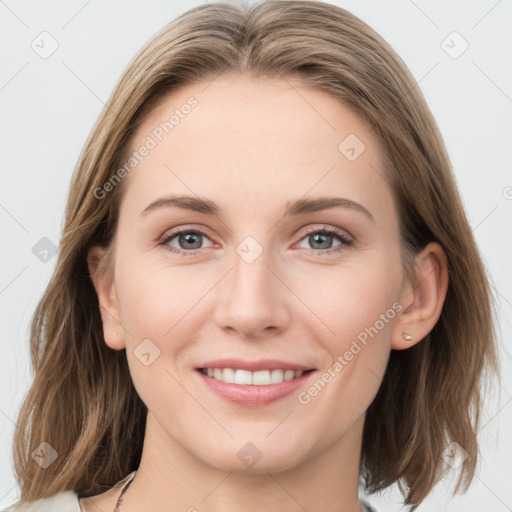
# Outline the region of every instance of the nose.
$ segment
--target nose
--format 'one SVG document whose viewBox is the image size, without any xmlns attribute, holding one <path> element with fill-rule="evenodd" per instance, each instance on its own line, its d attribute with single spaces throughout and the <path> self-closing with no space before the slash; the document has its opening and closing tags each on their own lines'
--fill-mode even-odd
<svg viewBox="0 0 512 512">
<path fill-rule="evenodd" d="M 288 307 L 292 293 L 283 282 L 283 277 L 279 276 L 279 271 L 273 268 L 270 252 L 264 250 L 253 261 L 255 249 L 259 253 L 254 244 L 249 246 L 249 253 L 239 246 L 234 254 L 232 267 L 221 283 L 217 295 L 218 304 L 215 310 L 215 321 L 221 329 L 235 333 L 241 337 L 256 340 L 276 336 L 287 328 L 290 316 Z"/>
</svg>

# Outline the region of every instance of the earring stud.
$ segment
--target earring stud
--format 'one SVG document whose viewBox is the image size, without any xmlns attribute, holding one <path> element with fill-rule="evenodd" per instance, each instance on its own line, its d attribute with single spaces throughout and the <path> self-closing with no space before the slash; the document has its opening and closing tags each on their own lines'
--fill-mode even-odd
<svg viewBox="0 0 512 512">
<path fill-rule="evenodd" d="M 410 334 L 406 332 L 404 332 L 403 335 L 404 339 L 407 340 L 411 340 L 412 338 L 411 334 Z"/>
</svg>

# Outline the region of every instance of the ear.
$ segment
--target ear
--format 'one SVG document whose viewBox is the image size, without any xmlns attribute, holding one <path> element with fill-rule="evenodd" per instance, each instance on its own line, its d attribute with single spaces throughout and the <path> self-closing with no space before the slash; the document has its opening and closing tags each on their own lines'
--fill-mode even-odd
<svg viewBox="0 0 512 512">
<path fill-rule="evenodd" d="M 87 257 L 89 272 L 98 297 L 103 327 L 104 338 L 107 345 L 114 350 L 122 350 L 125 346 L 124 329 L 121 322 L 121 317 L 118 304 L 113 276 L 113 271 L 108 267 L 111 263 L 110 252 L 99 246 L 94 246 L 89 249 Z"/>
<path fill-rule="evenodd" d="M 392 349 L 400 350 L 409 348 L 422 340 L 433 328 L 439 319 L 445 299 L 448 286 L 448 272 L 447 257 L 441 245 L 436 242 L 430 242 L 415 259 L 414 272 L 415 284 L 406 279 L 400 297 L 400 302 L 404 308 L 394 325 L 391 344 Z"/>
</svg>

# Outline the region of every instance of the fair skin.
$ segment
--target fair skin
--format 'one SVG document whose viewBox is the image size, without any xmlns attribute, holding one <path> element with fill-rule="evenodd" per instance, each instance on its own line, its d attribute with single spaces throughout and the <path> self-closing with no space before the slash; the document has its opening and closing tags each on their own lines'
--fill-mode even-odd
<svg viewBox="0 0 512 512">
<path fill-rule="evenodd" d="M 106 345 L 115 350 L 125 349 L 135 389 L 149 410 L 140 468 L 121 505 L 122 512 L 142 510 L 219 512 L 275 510 L 290 512 L 297 510 L 359 512 L 358 487 L 360 452 L 365 412 L 378 391 L 391 349 L 406 349 L 420 341 L 432 329 L 440 315 L 447 288 L 446 256 L 439 245 L 431 242 L 416 258 L 417 286 L 406 280 L 400 259 L 399 220 L 391 190 L 384 178 L 379 141 L 360 117 L 331 96 L 291 79 L 256 79 L 245 76 L 220 76 L 208 85 L 200 82 L 174 91 L 142 122 L 131 142 L 132 150 L 140 147 L 152 131 L 193 95 L 199 103 L 127 176 L 114 245 L 114 273 L 112 281 L 97 268 L 104 252 L 97 246 L 89 251 L 89 266 L 100 302 Z M 212 392 L 196 368 L 206 361 L 230 357 L 254 360 L 271 358 L 297 363 L 313 369 L 297 391 L 264 405 L 236 404 Z M 382 327 L 323 389 L 306 404 L 298 401 L 298 394 L 308 390 L 365 329 L 373 326 L 396 302 L 402 307 Z M 284 216 L 288 200 L 342 196 L 366 208 L 373 218 L 356 207 L 340 207 Z M 219 206 L 216 216 L 164 205 L 141 214 L 151 202 L 172 194 L 206 198 Z M 82 510 L 112 512 L 119 494 L 119 488 L 80 501 Z M 351 162 L 337 147 L 351 133 L 366 144 L 360 156 Z M 160 356 L 147 366 L 133 352 L 147 338 L 160 350 Z M 250 235 L 264 251 L 249 264 L 236 249 Z M 236 454 L 250 441 L 262 456 L 250 467 Z M 193 239 L 176 236 L 160 246 L 161 238 L 175 228 L 204 232 Z M 354 243 L 347 245 L 335 234 L 313 237 L 324 228 L 334 228 Z M 196 255 L 171 253 L 170 247 Z"/>
</svg>

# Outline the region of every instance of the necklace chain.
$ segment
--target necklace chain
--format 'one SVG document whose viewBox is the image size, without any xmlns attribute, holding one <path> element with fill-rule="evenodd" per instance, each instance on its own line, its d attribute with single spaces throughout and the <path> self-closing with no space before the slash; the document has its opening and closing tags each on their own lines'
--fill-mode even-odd
<svg viewBox="0 0 512 512">
<path fill-rule="evenodd" d="M 113 512 L 119 512 L 120 506 L 123 500 L 125 494 L 131 483 L 132 483 L 136 473 L 136 471 L 134 471 L 125 477 L 126 482 L 124 484 L 120 494 Z"/>
</svg>

